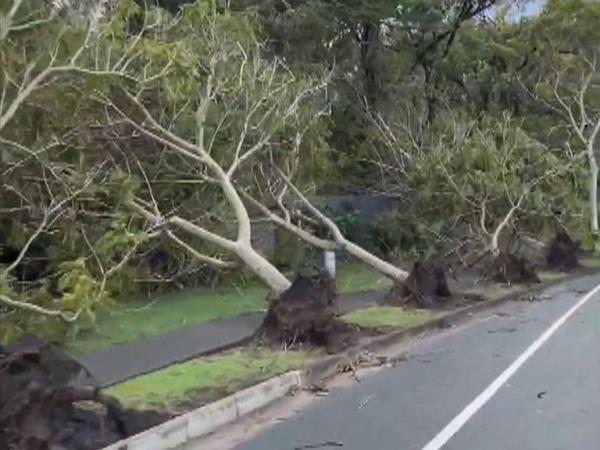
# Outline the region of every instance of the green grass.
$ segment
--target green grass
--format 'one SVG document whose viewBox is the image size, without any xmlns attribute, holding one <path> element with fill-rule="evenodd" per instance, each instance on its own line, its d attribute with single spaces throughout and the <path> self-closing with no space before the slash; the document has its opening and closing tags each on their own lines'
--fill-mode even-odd
<svg viewBox="0 0 600 450">
<path fill-rule="evenodd" d="M 151 408 L 171 410 L 191 405 L 194 401 L 211 392 L 217 396 L 223 396 L 258 382 L 293 369 L 302 367 L 310 356 L 308 351 L 291 351 L 285 352 L 263 349 L 247 348 L 209 357 L 200 358 L 137 377 L 106 389 L 107 394 L 114 396 L 127 406 L 139 408 Z"/>
<path fill-rule="evenodd" d="M 113 345 L 163 333 L 189 325 L 227 317 L 231 317 L 247 312 L 265 309 L 267 290 L 260 287 L 246 287 L 239 291 L 232 287 L 212 290 L 206 288 L 183 291 L 161 296 L 153 303 L 148 300 L 128 303 L 121 310 L 108 312 L 99 315 L 97 319 L 97 330 L 90 329 L 80 333 L 72 340 L 67 343 L 68 349 L 75 354 L 83 354 Z"/>
<path fill-rule="evenodd" d="M 558 280 L 567 276 L 567 274 L 565 273 L 550 271 L 538 271 L 538 276 L 541 282 L 544 282 L 542 283 Z"/>
<path fill-rule="evenodd" d="M 528 288 L 530 286 L 518 284 L 509 285 L 502 283 L 483 283 L 474 287 L 463 288 L 462 291 L 466 293 L 481 295 L 490 300 L 499 298 L 511 294 L 520 292 Z M 568 276 L 564 273 L 551 271 L 538 271 L 538 276 L 542 283 L 546 283 L 559 280 Z"/>
<path fill-rule="evenodd" d="M 393 285 L 393 281 L 371 268 L 363 264 L 347 262 L 341 263 L 337 269 L 336 280 L 336 286 L 339 293 L 349 293 L 376 290 L 384 290 L 388 289 Z"/>
<path fill-rule="evenodd" d="M 600 256 L 588 256 L 581 259 L 580 262 L 584 267 L 595 268 L 600 268 Z"/>
<path fill-rule="evenodd" d="M 80 355 L 118 344 L 160 334 L 189 325 L 201 323 L 220 318 L 232 317 L 244 313 L 266 309 L 267 288 L 251 284 L 238 289 L 231 285 L 218 287 L 214 290 L 202 288 L 162 295 L 154 302 L 147 300 L 127 303 L 121 310 L 100 313 L 97 318 L 97 329 L 88 329 L 79 333 L 75 338 L 67 342 L 67 349 L 74 354 Z M 344 263 L 339 268 L 337 280 L 339 292 L 346 293 L 389 288 L 391 281 L 365 266 L 351 263 Z"/>
<path fill-rule="evenodd" d="M 342 319 L 347 322 L 358 326 L 382 329 L 389 328 L 407 328 L 419 325 L 435 317 L 436 313 L 432 311 L 420 309 L 407 309 L 395 307 L 376 306 L 353 311 L 343 316 Z"/>
</svg>

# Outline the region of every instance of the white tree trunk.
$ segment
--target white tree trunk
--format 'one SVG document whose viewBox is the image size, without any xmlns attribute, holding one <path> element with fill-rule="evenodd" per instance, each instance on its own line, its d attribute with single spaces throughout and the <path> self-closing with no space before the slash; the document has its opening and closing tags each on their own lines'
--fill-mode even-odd
<svg viewBox="0 0 600 450">
<path fill-rule="evenodd" d="M 597 234 L 599 232 L 598 213 L 598 166 L 594 157 L 592 148 L 590 152 L 589 162 L 590 164 L 589 194 L 590 200 L 591 230 L 593 234 Z"/>
<path fill-rule="evenodd" d="M 408 277 L 408 273 L 381 259 L 352 242 L 345 240 L 344 247 L 351 255 L 383 274 L 397 281 L 403 282 Z"/>
<path fill-rule="evenodd" d="M 278 269 L 249 245 L 238 245 L 236 251 L 237 256 L 245 263 L 247 267 L 251 269 L 255 275 L 269 287 L 274 294 L 280 294 L 290 287 L 291 283 Z"/>
<path fill-rule="evenodd" d="M 250 234 L 245 231 L 240 235 L 236 241 L 217 235 L 179 216 L 172 216 L 166 219 L 166 223 L 208 242 L 236 255 L 259 279 L 267 285 L 274 294 L 279 294 L 288 288 L 291 284 L 281 272 L 264 257 L 254 250 L 250 242 Z M 200 253 L 192 247 L 168 231 L 171 235 L 171 239 L 175 238 L 175 242 L 200 261 L 218 268 L 231 268 L 232 264 Z M 159 223 L 162 217 L 150 211 L 136 201 L 131 201 L 127 204 L 150 222 Z M 244 222 L 248 212 L 238 211 L 238 217 Z M 243 226 L 249 230 L 249 219 Z"/>
<path fill-rule="evenodd" d="M 343 248 L 350 254 L 362 262 L 396 281 L 402 282 L 410 275 L 405 271 L 379 258 L 353 242 L 347 240 L 335 222 L 319 211 L 293 184 L 282 172 L 281 177 L 312 214 L 329 229 L 333 237 L 333 240 L 319 238 L 308 231 L 292 223 L 289 216 L 285 219 L 270 210 L 263 204 L 246 193 L 242 192 L 245 197 L 263 212 L 268 219 L 287 230 L 306 242 L 319 248 L 327 251 L 331 251 L 337 248 Z"/>
</svg>

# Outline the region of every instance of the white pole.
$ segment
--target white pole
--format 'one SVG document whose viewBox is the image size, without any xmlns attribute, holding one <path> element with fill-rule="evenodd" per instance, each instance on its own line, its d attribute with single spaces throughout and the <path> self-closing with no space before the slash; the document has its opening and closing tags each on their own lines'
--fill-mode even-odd
<svg viewBox="0 0 600 450">
<path fill-rule="evenodd" d="M 324 265 L 325 270 L 329 276 L 333 279 L 335 278 L 336 270 L 336 259 L 335 252 L 333 251 L 324 251 L 323 257 Z"/>
</svg>

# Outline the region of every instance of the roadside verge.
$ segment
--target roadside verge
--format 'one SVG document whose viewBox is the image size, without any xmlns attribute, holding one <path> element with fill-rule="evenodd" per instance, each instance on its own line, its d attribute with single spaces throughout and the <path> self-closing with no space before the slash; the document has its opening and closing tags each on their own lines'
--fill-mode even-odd
<svg viewBox="0 0 600 450">
<path fill-rule="evenodd" d="M 361 354 L 382 351 L 389 347 L 403 343 L 418 336 L 445 328 L 456 326 L 469 321 L 478 313 L 489 310 L 521 297 L 534 295 L 551 287 L 597 272 L 598 269 L 576 273 L 570 276 L 538 285 L 495 299 L 467 306 L 443 315 L 420 325 L 380 336 L 363 339 L 360 344 L 340 354 L 323 357 L 315 360 L 303 371 L 292 371 L 276 377 L 178 417 L 151 429 L 105 448 L 105 450 L 129 450 L 134 449 L 163 450 L 179 448 L 188 441 L 210 433 L 225 424 L 230 423 L 245 415 L 264 407 L 285 396 L 295 389 L 317 386 L 332 378 L 349 367 L 353 369 L 361 366 Z"/>
</svg>

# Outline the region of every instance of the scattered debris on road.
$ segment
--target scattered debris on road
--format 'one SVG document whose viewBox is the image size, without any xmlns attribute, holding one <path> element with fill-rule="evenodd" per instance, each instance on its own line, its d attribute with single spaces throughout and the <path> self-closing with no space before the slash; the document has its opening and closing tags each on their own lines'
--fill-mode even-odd
<svg viewBox="0 0 600 450">
<path fill-rule="evenodd" d="M 538 392 L 537 397 L 538 399 L 542 399 L 547 393 L 547 391 L 545 390 L 543 391 Z"/>
<path fill-rule="evenodd" d="M 357 409 L 363 409 L 369 402 L 372 397 L 371 395 L 367 395 L 360 401 L 358 406 Z"/>
<path fill-rule="evenodd" d="M 294 450 L 300 450 L 317 449 L 322 448 L 339 447 L 343 447 L 343 443 L 338 441 L 327 441 L 322 443 L 316 444 L 310 444 L 299 446 L 294 447 Z"/>
<path fill-rule="evenodd" d="M 498 327 L 500 328 L 492 329 L 487 331 L 488 334 L 505 333 L 512 333 L 516 331 L 516 328 L 514 327 Z"/>
</svg>

